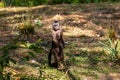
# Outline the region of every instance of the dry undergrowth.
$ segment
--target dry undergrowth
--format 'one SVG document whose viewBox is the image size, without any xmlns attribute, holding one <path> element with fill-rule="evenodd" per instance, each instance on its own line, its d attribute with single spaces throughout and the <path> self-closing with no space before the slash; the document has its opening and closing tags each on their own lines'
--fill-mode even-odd
<svg viewBox="0 0 120 80">
<path fill-rule="evenodd" d="M 119 14 L 120 16 L 120 6 L 119 4 L 113 5 L 115 4 L 94 4 L 68 5 L 63 4 L 61 5 L 56 5 L 50 6 L 52 5 L 46 5 L 28 8 L 29 7 L 25 7 L 1 8 L 0 11 L 0 26 L 1 24 L 0 31 L 0 46 L 3 46 L 7 44 L 5 43 L 10 41 L 17 36 L 18 31 L 17 27 L 23 18 L 23 17 L 30 18 L 33 20 L 40 19 L 43 25 L 43 27 L 38 28 L 38 25 L 36 28 L 36 33 L 37 39 L 35 36 L 35 41 L 40 38 L 45 41 L 50 42 L 51 38 L 50 37 L 50 27 L 52 23 L 53 20 L 57 18 L 60 19 L 64 32 L 64 38 L 66 42 L 67 43 L 71 45 L 66 45 L 64 52 L 66 56 L 66 61 L 70 59 L 76 60 L 76 63 L 72 63 L 68 65 L 72 65 L 70 68 L 73 73 L 78 76 L 83 80 L 87 79 L 88 80 L 98 79 L 99 80 L 103 79 L 105 80 L 109 79 L 114 80 L 119 80 L 120 76 L 119 71 L 117 72 L 118 67 L 113 69 L 115 69 L 115 72 L 110 66 L 106 67 L 105 66 L 104 64 L 100 62 L 98 63 L 96 68 L 95 69 L 91 68 L 96 66 L 91 66 L 88 61 L 92 59 L 94 59 L 90 57 L 91 54 L 100 55 L 101 50 L 101 46 L 99 46 L 98 41 L 102 40 L 106 38 L 106 32 L 107 26 L 110 26 L 111 21 L 115 23 L 111 25 L 116 27 L 117 32 L 116 32 L 118 37 L 119 37 L 120 19 Z M 26 74 L 33 70 L 36 72 L 34 72 L 29 74 L 37 76 L 36 75 L 38 69 L 36 67 L 25 65 L 26 66 L 22 65 L 20 67 L 21 70 L 25 70 L 22 74 Z M 47 51 L 46 51 L 39 55 L 39 57 L 40 63 L 41 59 L 45 59 L 40 57 L 40 55 L 44 56 L 46 57 Z M 77 63 L 77 61 L 81 61 L 81 63 Z M 78 56 L 76 55 L 80 55 L 80 59 Z M 73 54 L 72 56 L 67 56 L 70 55 Z M 25 50 L 27 49 L 23 49 L 23 51 Z M 19 51 L 23 52 L 20 50 L 19 50 Z M 101 66 L 98 65 L 103 65 Z"/>
</svg>

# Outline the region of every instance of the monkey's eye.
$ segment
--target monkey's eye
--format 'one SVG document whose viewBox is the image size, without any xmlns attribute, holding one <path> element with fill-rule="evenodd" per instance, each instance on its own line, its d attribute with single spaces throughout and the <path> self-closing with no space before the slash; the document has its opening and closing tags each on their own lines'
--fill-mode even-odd
<svg viewBox="0 0 120 80">
<path fill-rule="evenodd" d="M 53 25 L 55 27 L 59 25 Z"/>
<path fill-rule="evenodd" d="M 53 23 L 53 26 L 59 26 L 59 23 Z"/>
</svg>

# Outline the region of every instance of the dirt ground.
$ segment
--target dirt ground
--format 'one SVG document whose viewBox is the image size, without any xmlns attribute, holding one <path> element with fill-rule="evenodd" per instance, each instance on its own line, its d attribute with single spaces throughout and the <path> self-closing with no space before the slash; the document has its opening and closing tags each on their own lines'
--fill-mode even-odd
<svg viewBox="0 0 120 80">
<path fill-rule="evenodd" d="M 50 33 L 50 27 L 54 19 L 59 19 L 63 28 L 64 32 L 65 33 L 63 33 L 66 44 L 71 44 L 71 46 L 68 45 L 65 49 L 65 54 L 69 54 L 71 50 L 73 54 L 80 54 L 81 52 L 86 50 L 91 53 L 99 51 L 102 48 L 100 47 L 102 46 L 98 45 L 98 41 L 101 41 L 105 39 L 107 35 L 107 30 L 108 30 L 110 26 L 114 26 L 116 31 L 116 36 L 119 40 L 120 32 L 120 4 L 112 4 L 105 3 L 101 4 L 83 4 L 75 5 L 71 4 L 51 5 L 44 5 L 33 7 L 16 7 L 4 8 L 0 8 L 0 48 L 6 45 L 15 38 L 19 35 L 18 28 L 19 24 L 21 23 L 23 19 L 32 19 L 33 21 L 36 20 L 41 20 L 41 23 L 44 25 L 41 27 L 39 29 L 37 25 L 35 36 L 31 39 L 35 39 L 32 41 L 34 41 L 40 38 L 45 41 L 48 42 L 51 40 Z M 120 68 L 117 68 L 112 72 L 110 71 L 109 70 L 108 74 L 103 74 L 102 72 L 93 72 L 93 74 L 96 73 L 95 75 L 97 75 L 97 79 L 98 80 L 119 80 L 120 78 L 120 72 Z M 79 74 L 82 74 L 78 76 L 81 77 L 81 80 L 95 80 L 96 78 L 96 77 L 91 77 L 89 74 L 88 76 L 89 72 L 87 75 L 83 73 L 78 71 Z M 88 66 L 84 64 L 85 65 L 80 65 L 84 68 L 77 68 L 81 70 L 84 69 L 85 71 L 85 66 Z M 117 71 L 115 70 L 118 69 L 119 71 Z M 71 67 L 73 68 L 77 67 L 75 66 L 76 67 Z M 67 61 L 67 56 L 66 59 Z M 37 35 L 37 39 L 36 37 Z"/>
</svg>

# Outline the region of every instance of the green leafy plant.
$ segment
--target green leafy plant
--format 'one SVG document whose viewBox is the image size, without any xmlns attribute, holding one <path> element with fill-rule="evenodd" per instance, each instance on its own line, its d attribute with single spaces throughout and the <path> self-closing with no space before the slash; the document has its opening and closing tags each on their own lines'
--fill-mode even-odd
<svg viewBox="0 0 120 80">
<path fill-rule="evenodd" d="M 113 41 L 116 40 L 116 31 L 114 26 L 109 26 L 108 30 L 107 35 L 108 38 Z"/>
<path fill-rule="evenodd" d="M 31 49 L 37 53 L 41 53 L 43 50 L 41 47 L 34 43 L 28 43 L 30 42 L 26 43 L 26 47 L 30 49 Z M 30 54 L 31 54 L 31 53 L 30 52 Z"/>
<path fill-rule="evenodd" d="M 9 62 L 12 61 L 10 62 L 16 63 L 16 61 L 11 58 L 8 51 L 6 50 L 4 50 L 2 55 L 0 57 L 0 80 L 10 80 L 10 73 L 6 73 L 6 75 L 3 74 L 5 68 L 10 66 Z"/>
<path fill-rule="evenodd" d="M 10 66 L 10 62 L 14 63 L 15 65 L 16 63 L 16 61 L 10 56 L 9 51 L 10 50 L 16 49 L 17 47 L 16 42 L 17 44 L 17 39 L 14 39 L 13 41 L 9 43 L 5 46 L 1 48 L 0 49 L 0 80 L 11 80 L 11 73 L 9 72 L 5 73 L 4 70 L 5 68 Z"/>
<path fill-rule="evenodd" d="M 40 27 L 42 27 L 43 24 L 42 24 L 40 20 L 34 20 L 35 24 Z M 41 17 L 41 19 L 42 19 L 42 18 Z"/>
<path fill-rule="evenodd" d="M 99 42 L 103 47 L 103 48 L 109 52 L 113 60 L 114 58 L 114 60 L 118 59 L 118 52 L 119 54 L 118 47 L 118 41 L 115 41 L 115 42 L 110 39 L 108 39 L 103 42 Z"/>
<path fill-rule="evenodd" d="M 119 0 L 3 0 L 5 6 L 36 6 L 42 4 L 60 4 L 65 3 L 69 4 L 78 3 L 94 3 L 107 2 L 119 2 Z"/>
<path fill-rule="evenodd" d="M 22 76 L 21 75 L 20 80 L 41 80 L 39 79 L 34 77 L 28 76 Z"/>
<path fill-rule="evenodd" d="M 4 7 L 4 3 L 2 2 L 0 2 L 0 7 Z"/>
<path fill-rule="evenodd" d="M 22 58 L 22 60 L 28 61 L 32 58 L 36 58 L 37 56 L 37 54 L 41 53 L 43 50 L 43 48 L 36 43 L 32 43 L 28 41 L 26 42 L 21 42 L 19 45 L 20 47 L 25 48 L 31 50 L 26 53 L 27 55 Z M 41 42 L 41 41 L 42 40 L 38 41 Z"/>
<path fill-rule="evenodd" d="M 36 58 L 37 56 L 36 57 L 37 53 L 40 53 L 44 50 L 36 44 L 34 43 L 26 42 L 28 43 L 23 43 L 25 44 L 20 47 L 24 46 L 22 47 L 27 48 L 33 51 L 29 51 L 27 56 L 23 57 L 22 59 L 26 61 L 29 61 L 31 57 L 32 58 Z"/>
</svg>

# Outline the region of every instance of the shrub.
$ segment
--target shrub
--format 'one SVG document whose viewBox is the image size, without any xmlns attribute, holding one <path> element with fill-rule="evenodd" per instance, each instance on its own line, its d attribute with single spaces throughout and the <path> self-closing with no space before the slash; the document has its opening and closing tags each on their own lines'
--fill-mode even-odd
<svg viewBox="0 0 120 80">
<path fill-rule="evenodd" d="M 93 3 L 106 2 L 115 2 L 115 1 L 119 2 L 119 0 L 3 0 L 6 7 L 7 6 L 35 6 L 43 4 L 60 4 L 65 3 L 69 4 L 74 3 L 72 4 L 77 3 Z"/>
<path fill-rule="evenodd" d="M 48 0 L 4 0 L 5 7 L 6 6 L 34 6 L 47 3 Z"/>
<path fill-rule="evenodd" d="M 1 53 L 0 53 L 0 80 L 12 80 L 10 79 L 11 77 L 10 76 L 12 75 L 8 72 L 7 73 L 4 73 L 4 70 L 5 68 L 10 66 L 9 62 L 11 61 L 12 62 L 15 64 L 17 62 L 11 58 L 11 56 L 9 55 L 9 51 L 10 49 L 14 49 L 18 47 L 15 45 L 15 43 L 9 43 L 8 45 L 4 46 L 4 47 L 0 48 L 0 51 Z M 12 41 L 14 42 L 15 40 Z M 4 74 L 3 73 L 4 73 Z"/>
<path fill-rule="evenodd" d="M 104 42 L 100 42 L 100 43 L 103 47 L 103 48 L 109 52 L 111 56 L 112 60 L 118 60 L 118 55 L 119 51 L 118 47 L 119 48 L 118 44 L 119 46 L 118 41 L 115 41 L 115 42 L 110 39 L 105 40 Z"/>
<path fill-rule="evenodd" d="M 114 26 L 110 26 L 107 33 L 107 38 L 108 38 L 113 41 L 116 40 L 116 32 Z"/>
<path fill-rule="evenodd" d="M 0 7 L 4 7 L 4 3 L 0 2 Z"/>
<path fill-rule="evenodd" d="M 27 39 L 32 35 L 35 33 L 34 26 L 31 21 L 24 21 L 20 24 L 19 28 L 19 32 L 22 37 L 23 35 L 23 38 L 27 38 Z"/>
</svg>

